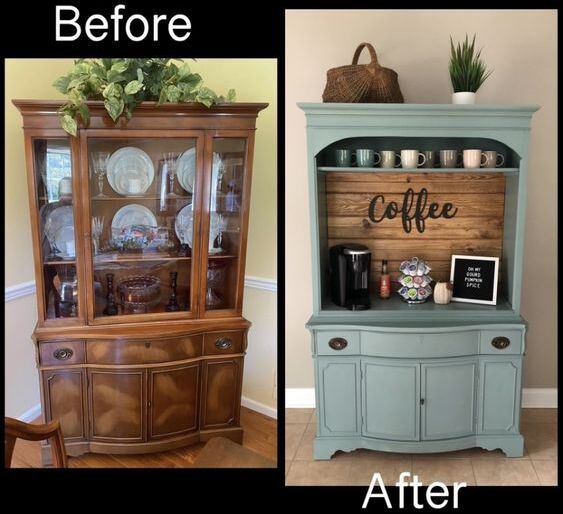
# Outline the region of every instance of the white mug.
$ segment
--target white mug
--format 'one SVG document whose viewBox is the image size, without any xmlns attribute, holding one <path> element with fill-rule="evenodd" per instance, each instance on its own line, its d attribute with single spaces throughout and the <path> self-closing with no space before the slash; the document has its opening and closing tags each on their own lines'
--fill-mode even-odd
<svg viewBox="0 0 563 514">
<path fill-rule="evenodd" d="M 392 168 L 401 166 L 401 158 L 399 154 L 392 150 L 383 150 L 380 152 L 381 156 L 381 168 Z M 397 164 L 395 159 L 398 158 L 399 162 Z"/>
<path fill-rule="evenodd" d="M 426 160 L 425 156 L 417 150 L 405 149 L 407 150 L 401 150 L 401 164 L 403 168 L 416 168 L 425 164 Z M 422 162 L 419 161 L 422 156 Z"/>
<path fill-rule="evenodd" d="M 486 157 L 482 153 L 482 151 L 478 149 L 464 149 L 463 152 L 463 162 L 464 168 L 480 168 L 484 164 L 483 159 Z"/>
<path fill-rule="evenodd" d="M 485 158 L 485 162 L 481 165 L 485 168 L 489 168 L 500 167 L 504 165 L 505 160 L 503 155 L 499 154 L 495 151 L 484 151 L 483 154 Z M 500 156 L 500 162 L 497 161 Z"/>
</svg>

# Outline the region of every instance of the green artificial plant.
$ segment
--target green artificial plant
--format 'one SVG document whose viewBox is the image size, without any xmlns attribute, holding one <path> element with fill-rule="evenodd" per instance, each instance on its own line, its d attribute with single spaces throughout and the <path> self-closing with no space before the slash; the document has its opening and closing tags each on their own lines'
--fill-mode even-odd
<svg viewBox="0 0 563 514">
<path fill-rule="evenodd" d="M 487 71 L 485 65 L 480 58 L 481 50 L 475 53 L 475 34 L 471 43 L 469 43 L 467 33 L 464 44 L 457 43 L 456 48 L 450 35 L 451 53 L 449 64 L 449 72 L 454 92 L 476 92 L 493 71 L 491 70 Z"/>
<path fill-rule="evenodd" d="M 122 114 L 131 119 L 135 106 L 144 101 L 157 101 L 159 105 L 168 102 L 191 102 L 200 103 L 208 107 L 216 103 L 233 102 L 237 93 L 231 88 L 225 97 L 219 95 L 204 85 L 200 75 L 191 71 L 189 65 L 180 59 L 152 58 L 123 58 L 107 59 L 90 58 L 76 60 L 73 69 L 67 74 L 58 78 L 52 85 L 69 99 L 60 109 L 61 125 L 65 131 L 74 136 L 77 134 L 77 115 L 81 119 L 84 126 L 88 125 L 90 117 L 87 100 L 103 100 L 106 110 L 115 123 Z"/>
</svg>

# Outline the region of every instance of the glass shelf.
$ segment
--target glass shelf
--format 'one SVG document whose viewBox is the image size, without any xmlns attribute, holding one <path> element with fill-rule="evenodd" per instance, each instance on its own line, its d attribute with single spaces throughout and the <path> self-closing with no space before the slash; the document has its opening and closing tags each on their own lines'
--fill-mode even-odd
<svg viewBox="0 0 563 514">
<path fill-rule="evenodd" d="M 128 201 L 151 200 L 160 200 L 161 197 L 157 195 L 143 195 L 141 196 L 133 196 L 111 197 L 103 197 L 101 198 L 97 197 L 93 197 L 91 201 L 101 202 L 114 201 Z M 166 196 L 163 198 L 166 200 L 176 200 L 174 201 L 183 200 L 191 200 L 193 195 L 191 193 L 186 195 L 179 195 L 174 197 Z"/>
<path fill-rule="evenodd" d="M 76 265 L 76 261 L 74 260 L 63 260 L 59 261 L 45 261 L 42 263 L 46 266 L 59 266 Z"/>
</svg>

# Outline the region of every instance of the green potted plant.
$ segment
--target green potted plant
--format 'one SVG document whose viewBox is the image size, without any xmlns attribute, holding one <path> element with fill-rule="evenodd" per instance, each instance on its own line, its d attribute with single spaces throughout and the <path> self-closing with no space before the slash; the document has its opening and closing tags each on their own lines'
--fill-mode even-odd
<svg viewBox="0 0 563 514">
<path fill-rule="evenodd" d="M 475 34 L 470 44 L 466 33 L 465 41 L 461 45 L 459 41 L 455 47 L 452 39 L 450 35 L 451 53 L 449 64 L 449 69 L 450 77 L 453 89 L 452 103 L 457 104 L 474 104 L 476 93 L 483 83 L 493 71 L 487 69 L 480 57 L 481 51 L 475 52 Z"/>
<path fill-rule="evenodd" d="M 58 78 L 52 85 L 68 98 L 67 102 L 60 108 L 61 125 L 68 134 L 76 136 L 78 116 L 86 127 L 89 122 L 88 100 L 102 100 L 107 111 L 115 123 L 123 115 L 130 119 L 137 104 L 145 101 L 156 101 L 160 104 L 167 102 L 175 103 L 184 102 L 200 103 L 208 107 L 217 103 L 234 101 L 236 94 L 233 89 L 229 90 L 226 96 L 220 96 L 204 85 L 200 75 L 191 71 L 189 65 L 180 59 L 150 58 L 122 58 L 106 59 L 89 58 L 75 60 L 74 67 L 65 75 Z"/>
</svg>

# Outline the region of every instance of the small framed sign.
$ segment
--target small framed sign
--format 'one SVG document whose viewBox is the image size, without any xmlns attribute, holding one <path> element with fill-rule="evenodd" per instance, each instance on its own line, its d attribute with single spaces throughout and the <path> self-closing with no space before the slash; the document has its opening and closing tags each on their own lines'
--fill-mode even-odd
<svg viewBox="0 0 563 514">
<path fill-rule="evenodd" d="M 495 257 L 452 255 L 450 281 L 453 282 L 453 288 L 452 301 L 496 305 L 497 301 L 497 290 L 499 266 L 499 258 Z"/>
</svg>

